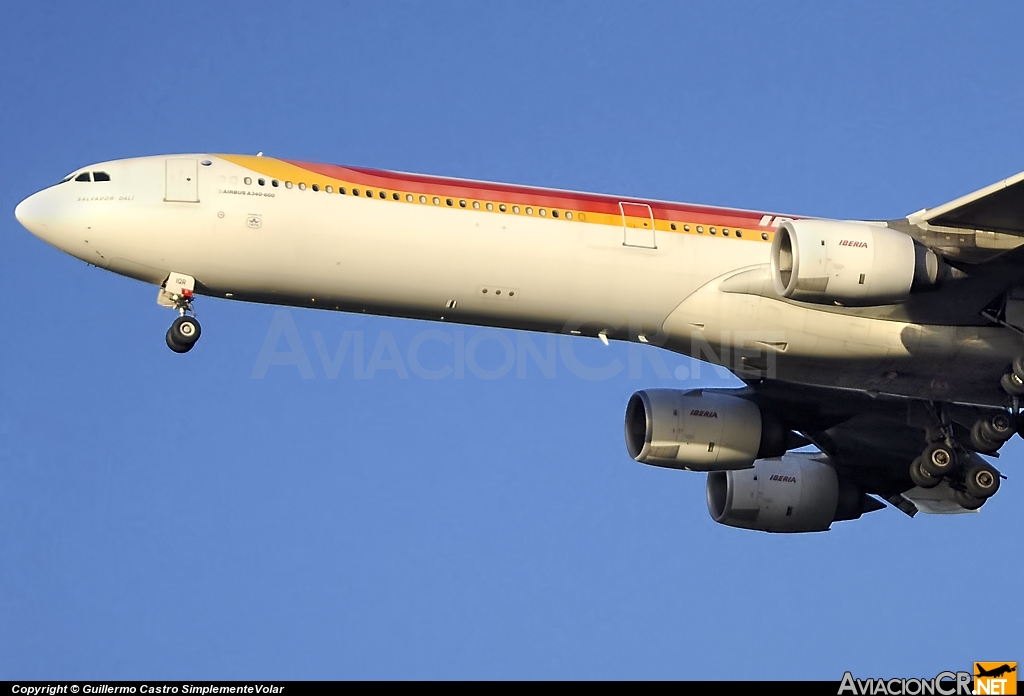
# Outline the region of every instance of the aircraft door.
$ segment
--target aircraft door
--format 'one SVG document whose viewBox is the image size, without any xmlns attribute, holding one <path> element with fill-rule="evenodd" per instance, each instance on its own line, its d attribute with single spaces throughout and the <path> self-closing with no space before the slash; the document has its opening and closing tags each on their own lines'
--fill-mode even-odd
<svg viewBox="0 0 1024 696">
<path fill-rule="evenodd" d="M 622 216 L 624 232 L 623 246 L 657 249 L 656 243 L 653 212 L 649 205 L 626 202 L 620 202 L 619 205 Z"/>
<path fill-rule="evenodd" d="M 198 191 L 198 163 L 196 159 L 166 159 L 165 201 L 184 202 L 199 202 Z"/>
</svg>

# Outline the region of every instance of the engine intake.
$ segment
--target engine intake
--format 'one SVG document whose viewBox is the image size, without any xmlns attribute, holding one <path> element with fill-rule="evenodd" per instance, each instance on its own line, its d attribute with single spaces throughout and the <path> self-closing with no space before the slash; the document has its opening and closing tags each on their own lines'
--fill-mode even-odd
<svg viewBox="0 0 1024 696">
<path fill-rule="evenodd" d="M 771 250 L 771 272 L 776 292 L 783 297 L 810 302 L 856 304 L 880 304 L 903 300 L 914 290 L 935 286 L 943 274 L 941 259 L 933 252 L 904 234 L 884 226 L 826 220 L 783 221 L 776 231 Z"/>
<path fill-rule="evenodd" d="M 638 462 L 657 466 L 698 471 L 711 471 L 750 468 L 757 457 L 781 455 L 786 450 L 787 434 L 777 420 L 761 411 L 758 405 L 746 399 L 733 395 L 701 390 L 650 389 L 636 392 L 628 402 L 625 421 L 625 438 L 629 455 Z"/>
<path fill-rule="evenodd" d="M 839 479 L 835 470 L 820 453 L 789 453 L 780 458 L 757 460 L 752 468 L 739 471 L 716 471 L 708 474 L 706 494 L 709 513 L 716 522 L 729 526 L 760 531 L 789 533 L 825 531 L 836 521 L 856 519 L 865 513 L 884 508 L 884 504 L 862 492 L 857 486 Z"/>
</svg>

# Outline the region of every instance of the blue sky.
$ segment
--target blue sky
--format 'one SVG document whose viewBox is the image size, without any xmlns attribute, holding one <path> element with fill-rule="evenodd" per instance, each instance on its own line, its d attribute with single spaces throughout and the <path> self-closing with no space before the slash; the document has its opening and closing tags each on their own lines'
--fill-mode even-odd
<svg viewBox="0 0 1024 696">
<path fill-rule="evenodd" d="M 643 467 L 625 453 L 621 419 L 629 394 L 642 387 L 724 385 L 734 381 L 681 357 L 582 339 L 572 345 L 582 365 L 623 365 L 611 378 L 582 378 L 559 359 L 550 379 L 532 361 L 497 378 L 508 345 L 548 348 L 544 336 L 369 317 L 199 300 L 204 338 L 187 357 L 167 351 L 163 335 L 173 315 L 155 304 L 156 289 L 88 267 L 31 237 L 12 217 L 15 203 L 81 165 L 113 158 L 190 151 L 238 152 L 833 217 L 894 218 L 956 197 L 1024 169 L 1023 7 L 1015 3 L 354 3 L 7 3 L 0 12 L 0 265 L 6 299 L 0 349 L 0 678 L 811 678 L 927 676 L 982 660 L 1020 660 L 1021 441 L 1003 448 L 1004 489 L 977 515 L 907 518 L 891 508 L 813 535 L 766 535 L 715 526 L 706 512 L 703 475 Z M 371 349 L 393 341 L 401 355 L 428 330 L 444 330 L 453 342 L 424 344 L 424 368 L 454 367 L 447 378 L 426 379 L 383 364 L 370 379 L 356 379 L 351 351 L 336 370 L 319 355 L 317 335 L 329 358 L 346 335 Z M 266 337 L 287 324 L 310 360 L 311 380 L 296 365 L 257 366 Z M 474 369 L 455 370 L 455 342 L 475 340 Z"/>
</svg>

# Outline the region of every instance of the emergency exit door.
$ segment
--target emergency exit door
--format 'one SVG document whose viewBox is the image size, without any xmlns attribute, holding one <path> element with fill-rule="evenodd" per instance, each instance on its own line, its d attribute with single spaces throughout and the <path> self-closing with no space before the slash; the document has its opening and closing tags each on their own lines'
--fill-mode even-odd
<svg viewBox="0 0 1024 696">
<path fill-rule="evenodd" d="M 165 201 L 184 202 L 199 202 L 198 191 L 198 162 L 194 159 L 167 159 L 166 166 Z"/>
<path fill-rule="evenodd" d="M 619 205 L 622 217 L 624 230 L 623 245 L 626 246 L 656 249 L 656 243 L 653 213 L 650 205 L 626 202 L 620 202 Z"/>
</svg>

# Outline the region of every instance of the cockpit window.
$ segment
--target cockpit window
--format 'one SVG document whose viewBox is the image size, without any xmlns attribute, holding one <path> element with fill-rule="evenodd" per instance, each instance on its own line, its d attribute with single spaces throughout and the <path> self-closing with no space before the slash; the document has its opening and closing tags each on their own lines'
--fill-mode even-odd
<svg viewBox="0 0 1024 696">
<path fill-rule="evenodd" d="M 70 174 L 61 180 L 57 185 L 62 184 L 70 181 L 74 178 L 74 174 Z"/>
<path fill-rule="evenodd" d="M 93 182 L 105 182 L 110 181 L 110 175 L 105 172 L 93 172 Z"/>
<path fill-rule="evenodd" d="M 84 172 L 75 177 L 75 181 L 80 182 L 91 182 L 90 172 Z"/>
</svg>

